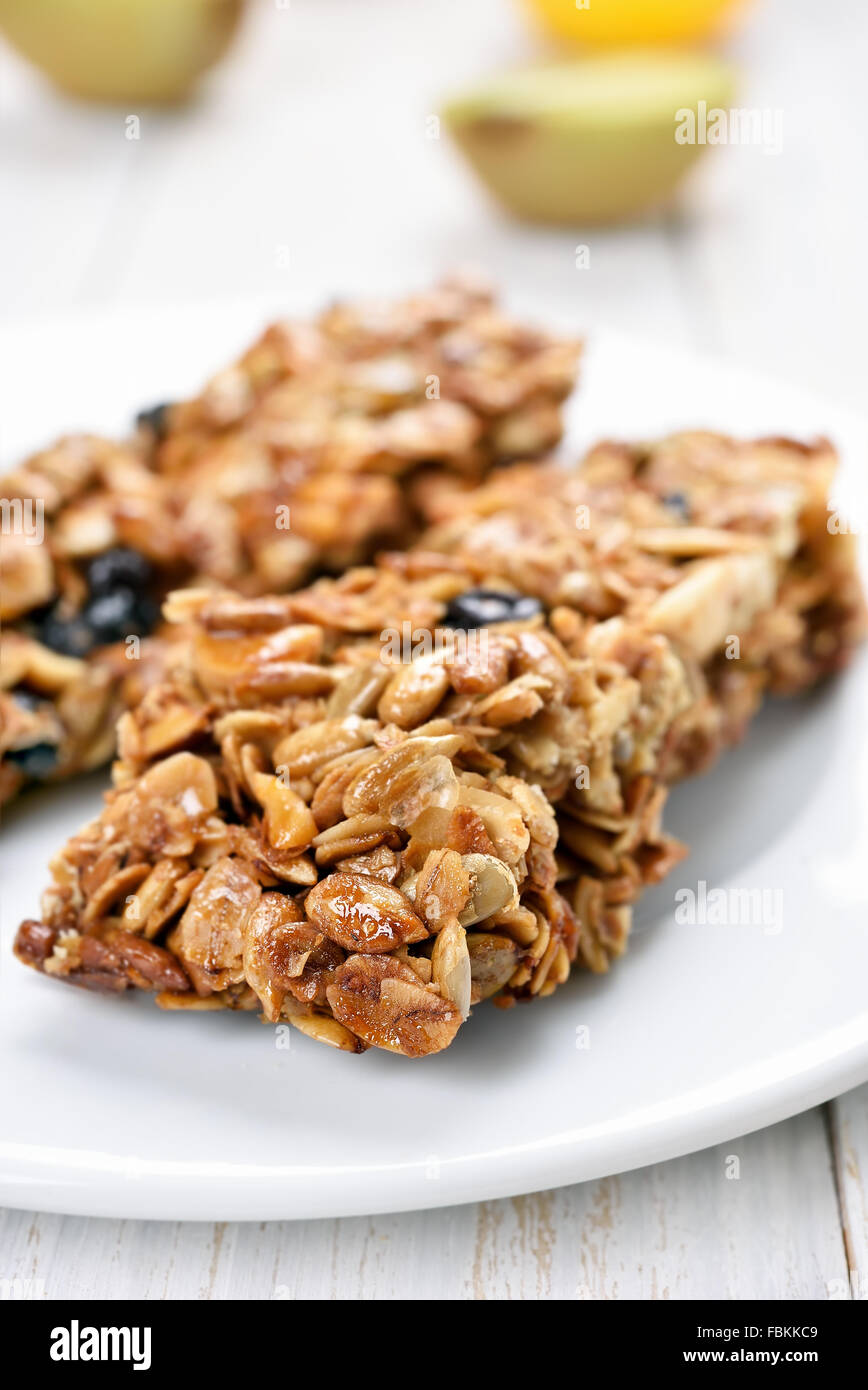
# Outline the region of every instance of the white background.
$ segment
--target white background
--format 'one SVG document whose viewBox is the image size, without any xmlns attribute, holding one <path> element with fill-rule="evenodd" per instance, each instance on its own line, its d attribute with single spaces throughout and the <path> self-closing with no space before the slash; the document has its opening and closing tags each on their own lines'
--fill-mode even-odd
<svg viewBox="0 0 868 1390">
<path fill-rule="evenodd" d="M 425 122 L 449 87 L 527 52 L 527 30 L 507 0 L 296 0 L 284 8 L 260 0 L 237 48 L 192 107 L 174 113 L 93 109 L 64 102 L 5 51 L 0 51 L 2 225 L 0 295 L 4 316 L 28 320 L 88 306 L 178 303 L 257 294 L 280 307 L 331 266 L 335 291 L 365 283 L 420 284 L 453 265 L 483 266 L 520 306 L 523 292 L 581 330 L 603 323 L 723 356 L 783 377 L 843 404 L 863 408 L 866 371 L 866 135 L 862 100 L 868 49 L 868 9 L 856 0 L 772 0 L 756 6 L 731 50 L 744 72 L 741 103 L 782 109 L 784 138 L 779 156 L 748 147 L 714 151 L 676 212 L 639 228 L 562 234 L 523 228 L 500 220 L 444 140 L 427 139 Z M 418 1215 L 260 1226 L 181 1226 L 6 1214 L 1 1274 L 42 1280 L 48 1296 L 293 1297 L 825 1297 L 848 1289 L 850 1269 L 868 1295 L 868 1094 L 864 1091 L 732 1145 L 637 1173 L 548 1194 Z M 141 116 L 141 140 L 125 139 L 126 115 Z M 740 1180 L 724 1179 L 725 1157 L 741 1158 Z M 574 268 L 578 242 L 590 247 L 590 268 Z"/>
</svg>

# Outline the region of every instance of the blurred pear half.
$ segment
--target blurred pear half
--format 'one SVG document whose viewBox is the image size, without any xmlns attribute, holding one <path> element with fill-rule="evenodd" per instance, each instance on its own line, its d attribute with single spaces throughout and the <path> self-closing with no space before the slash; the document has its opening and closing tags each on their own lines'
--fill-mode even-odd
<svg viewBox="0 0 868 1390">
<path fill-rule="evenodd" d="M 443 108 L 444 121 L 465 156 L 496 199 L 520 218 L 556 225 L 611 223 L 634 219 L 664 204 L 704 149 L 700 102 L 708 114 L 728 108 L 736 88 L 732 66 L 710 54 L 637 50 L 627 53 L 592 55 L 584 59 L 510 71 L 454 96 Z M 686 111 L 694 112 L 695 142 L 683 142 Z"/>
<path fill-rule="evenodd" d="M 115 102 L 174 102 L 188 95 L 198 76 L 220 59 L 234 34 L 245 0 L 0 0 L 0 31 L 24 55 L 65 91 L 88 99 Z"/>
</svg>

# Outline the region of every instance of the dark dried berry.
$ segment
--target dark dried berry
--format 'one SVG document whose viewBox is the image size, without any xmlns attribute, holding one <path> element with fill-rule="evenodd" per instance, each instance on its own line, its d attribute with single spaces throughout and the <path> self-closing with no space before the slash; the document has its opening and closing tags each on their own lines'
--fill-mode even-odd
<svg viewBox="0 0 868 1390">
<path fill-rule="evenodd" d="M 474 629 L 500 623 L 528 620 L 542 611 L 542 604 L 538 599 L 524 595 L 488 589 L 474 589 L 466 591 L 451 601 L 442 622 L 442 626 L 463 630 Z"/>
<path fill-rule="evenodd" d="M 171 408 L 171 403 L 163 403 L 141 410 L 136 416 L 136 427 L 150 431 L 158 441 L 165 437 L 168 427 L 168 413 Z"/>
<path fill-rule="evenodd" d="M 96 642 L 100 644 L 110 644 L 121 641 L 129 635 L 147 635 L 155 626 L 158 614 L 157 605 L 147 597 L 136 594 L 131 588 L 119 587 L 108 593 L 97 595 L 85 606 L 83 616 L 93 633 Z"/>
<path fill-rule="evenodd" d="M 141 636 L 148 636 L 156 629 L 160 616 L 160 604 L 149 595 L 140 595 L 137 601 L 135 614 L 136 622 L 135 632 Z"/>
<path fill-rule="evenodd" d="M 30 712 L 36 712 L 45 702 L 44 697 L 41 697 L 29 689 L 19 688 L 13 692 L 13 697 L 16 704 L 23 710 Z"/>
<path fill-rule="evenodd" d="M 87 566 L 87 578 L 90 591 L 93 597 L 109 593 L 120 586 L 139 592 L 146 590 L 152 579 L 152 567 L 146 558 L 138 552 L 128 547 L 116 547 L 94 557 Z"/>
<path fill-rule="evenodd" d="M 686 518 L 689 514 L 690 509 L 688 497 L 683 493 L 679 492 L 676 492 L 665 495 L 662 499 L 665 506 L 670 509 L 677 512 L 682 516 Z"/>
<path fill-rule="evenodd" d="M 86 656 L 96 644 L 96 639 L 93 631 L 83 614 L 64 615 L 56 606 L 42 615 L 34 624 L 34 634 L 41 643 L 60 654 L 80 658 Z"/>
<path fill-rule="evenodd" d="M 58 760 L 58 746 L 47 742 L 38 742 L 25 747 L 7 750 L 5 757 L 27 777 L 38 780 L 48 777 L 55 771 Z"/>
</svg>

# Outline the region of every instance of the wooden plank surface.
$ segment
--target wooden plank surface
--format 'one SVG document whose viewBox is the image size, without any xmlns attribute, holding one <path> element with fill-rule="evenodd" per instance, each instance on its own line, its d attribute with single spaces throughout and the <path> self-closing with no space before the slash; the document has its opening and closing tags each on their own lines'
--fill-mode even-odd
<svg viewBox="0 0 868 1390">
<path fill-rule="evenodd" d="M 63 103 L 0 49 L 0 182 L 15 216 L 4 218 L 0 298 L 7 313 L 30 315 L 78 305 L 195 300 L 222 294 L 266 294 L 279 304 L 291 277 L 303 277 L 312 246 L 333 263 L 335 287 L 364 271 L 420 283 L 450 265 L 477 263 L 508 285 L 533 284 L 535 298 L 586 327 L 598 322 L 720 353 L 855 405 L 864 405 L 865 215 L 863 76 L 868 7 L 853 0 L 767 0 L 732 48 L 745 73 L 742 101 L 784 112 L 781 152 L 731 148 L 717 152 L 680 213 L 640 227 L 587 234 L 590 267 L 575 268 L 575 236 L 527 231 L 499 219 L 441 141 L 426 139 L 425 118 L 448 86 L 519 55 L 524 31 L 506 0 L 369 0 L 294 0 L 286 10 L 262 0 L 237 51 L 195 107 L 182 113 L 143 114 L 140 140 L 125 139 L 124 115 Z M 516 1199 L 434 1212 L 338 1221 L 237 1225 L 97 1221 L 17 1212 L 0 1213 L 0 1277 L 46 1297 L 470 1299 L 727 1298 L 868 1298 L 868 1092 L 868 1086 L 815 1111 L 720 1148 L 601 1182 Z M 373 26 L 389 44 L 389 101 L 368 40 Z"/>
<path fill-rule="evenodd" d="M 843 1239 L 847 1265 L 847 1288 L 834 1287 L 835 1298 L 849 1297 L 859 1301 L 868 1301 L 868 1087 L 862 1087 L 839 1098 L 829 1106 L 830 1135 L 839 1199 Z"/>
</svg>

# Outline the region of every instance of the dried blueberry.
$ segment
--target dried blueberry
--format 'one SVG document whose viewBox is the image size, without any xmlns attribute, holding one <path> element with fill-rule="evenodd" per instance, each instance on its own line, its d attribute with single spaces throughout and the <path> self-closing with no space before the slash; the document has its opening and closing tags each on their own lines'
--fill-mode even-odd
<svg viewBox="0 0 868 1390">
<path fill-rule="evenodd" d="M 160 604 L 151 597 L 146 595 L 140 595 L 136 604 L 135 613 L 136 627 L 132 630 L 143 637 L 153 632 L 157 625 L 160 617 Z"/>
<path fill-rule="evenodd" d="M 31 690 L 23 688 L 18 688 L 13 693 L 13 697 L 16 704 L 23 710 L 30 712 L 34 712 L 38 710 L 43 703 L 45 703 L 44 699 Z"/>
<path fill-rule="evenodd" d="M 8 750 L 4 756 L 27 777 L 38 780 L 48 777 L 55 771 L 58 760 L 58 746 L 47 742 L 38 742 L 25 747 Z"/>
<path fill-rule="evenodd" d="M 128 587 L 120 586 L 107 593 L 97 595 L 86 605 L 82 616 L 91 629 L 98 644 L 109 644 L 121 641 L 129 635 L 144 635 L 151 631 L 155 625 L 158 613 L 157 605 L 147 597 L 138 594 Z"/>
<path fill-rule="evenodd" d="M 163 439 L 167 433 L 168 419 L 168 413 L 171 408 L 171 403 L 162 403 L 138 412 L 136 416 L 136 426 L 148 430 L 159 440 Z"/>
<path fill-rule="evenodd" d="M 87 578 L 90 591 L 93 596 L 109 593 L 118 587 L 124 587 L 140 592 L 146 589 L 152 578 L 152 567 L 146 558 L 138 552 L 128 547 L 116 547 L 94 557 L 87 566 Z"/>
<path fill-rule="evenodd" d="M 96 644 L 96 637 L 86 618 L 81 614 L 65 615 L 56 604 L 40 616 L 34 623 L 34 634 L 41 643 L 60 654 L 80 658 L 86 656 Z"/>
<path fill-rule="evenodd" d="M 463 630 L 474 629 L 499 623 L 526 620 L 533 617 L 542 611 L 542 605 L 538 599 L 529 596 L 488 589 L 475 589 L 466 591 L 451 601 L 442 620 L 442 626 Z"/>
</svg>

